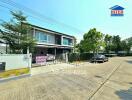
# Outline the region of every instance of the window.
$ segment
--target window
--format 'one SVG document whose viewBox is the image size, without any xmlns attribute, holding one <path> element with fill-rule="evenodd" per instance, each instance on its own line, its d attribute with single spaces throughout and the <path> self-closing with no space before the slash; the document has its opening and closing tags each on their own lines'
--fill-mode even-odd
<svg viewBox="0 0 132 100">
<path fill-rule="evenodd" d="M 51 34 L 45 33 L 41 31 L 36 31 L 35 34 L 35 38 L 38 42 L 42 42 L 47 43 L 55 44 L 55 36 Z"/>
<path fill-rule="evenodd" d="M 40 42 L 47 42 L 47 34 L 46 34 L 42 32 L 41 32 L 39 36 L 40 36 Z"/>
<path fill-rule="evenodd" d="M 38 42 L 39 40 L 39 33 L 37 32 L 35 32 L 35 38 Z"/>
<path fill-rule="evenodd" d="M 48 35 L 48 43 L 50 43 L 54 44 L 55 42 L 55 37 L 52 35 Z"/>
<path fill-rule="evenodd" d="M 72 45 L 72 40 L 67 38 L 63 38 L 63 45 Z"/>
<path fill-rule="evenodd" d="M 47 34 L 43 33 L 45 32 L 36 31 L 35 34 L 35 39 L 39 42 L 47 42 Z"/>
<path fill-rule="evenodd" d="M 65 45 L 69 45 L 69 40 L 67 38 L 63 38 L 63 44 Z"/>
</svg>

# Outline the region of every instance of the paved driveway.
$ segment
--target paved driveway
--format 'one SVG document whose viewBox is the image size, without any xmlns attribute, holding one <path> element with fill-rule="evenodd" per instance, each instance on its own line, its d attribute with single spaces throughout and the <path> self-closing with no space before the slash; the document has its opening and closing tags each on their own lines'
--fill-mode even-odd
<svg viewBox="0 0 132 100">
<path fill-rule="evenodd" d="M 31 77 L 12 81 L 0 84 L 0 100 L 132 100 L 132 57 L 128 57 L 122 58 L 117 57 L 110 59 L 110 61 L 105 63 L 97 64 L 85 64 L 81 66 L 74 67 L 61 70 L 53 72 L 43 74 L 35 75 Z"/>
</svg>

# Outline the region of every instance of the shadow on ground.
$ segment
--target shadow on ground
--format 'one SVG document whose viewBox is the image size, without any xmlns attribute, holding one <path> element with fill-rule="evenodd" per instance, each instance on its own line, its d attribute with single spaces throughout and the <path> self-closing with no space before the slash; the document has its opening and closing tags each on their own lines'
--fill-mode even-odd
<svg viewBox="0 0 132 100">
<path fill-rule="evenodd" d="M 102 78 L 102 76 L 96 75 L 94 76 L 97 78 Z"/>
<path fill-rule="evenodd" d="M 114 92 L 119 96 L 121 100 L 132 100 L 132 86 L 131 88 L 127 90 L 122 90 Z"/>
<path fill-rule="evenodd" d="M 130 63 L 131 65 L 132 63 L 132 61 L 128 60 L 126 62 Z"/>
</svg>

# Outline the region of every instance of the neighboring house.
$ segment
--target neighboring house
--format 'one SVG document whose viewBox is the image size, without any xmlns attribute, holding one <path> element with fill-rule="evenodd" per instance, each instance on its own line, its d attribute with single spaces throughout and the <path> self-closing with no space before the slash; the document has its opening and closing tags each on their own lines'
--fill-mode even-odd
<svg viewBox="0 0 132 100">
<path fill-rule="evenodd" d="M 68 52 L 72 52 L 73 50 L 74 45 L 75 41 L 75 37 L 70 35 L 65 34 L 51 30 L 44 28 L 34 25 L 30 25 L 32 26 L 32 33 L 33 39 L 34 37 L 37 41 L 37 44 L 35 48 L 35 55 L 44 55 L 51 54 L 55 55 L 64 53 Z"/>
<path fill-rule="evenodd" d="M 0 37 L 0 54 L 6 54 L 8 52 L 9 48 L 8 44 L 6 44 L 6 42 L 2 39 Z M 0 28 L 0 36 L 2 32 L 3 32 Z"/>
<path fill-rule="evenodd" d="M 0 41 L 0 54 L 5 54 L 7 50 L 7 47 L 5 43 L 1 40 Z"/>
<path fill-rule="evenodd" d="M 111 16 L 124 16 L 124 10 L 123 12 L 124 8 L 123 7 L 116 5 L 110 8 L 111 10 Z"/>
</svg>

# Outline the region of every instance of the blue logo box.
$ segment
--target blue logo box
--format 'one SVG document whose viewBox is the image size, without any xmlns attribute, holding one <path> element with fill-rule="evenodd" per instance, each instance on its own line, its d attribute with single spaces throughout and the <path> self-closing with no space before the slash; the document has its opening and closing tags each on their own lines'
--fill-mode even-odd
<svg viewBox="0 0 132 100">
<path fill-rule="evenodd" d="M 110 8 L 111 10 L 111 16 L 124 16 L 124 8 L 120 6 L 116 5 Z"/>
</svg>

